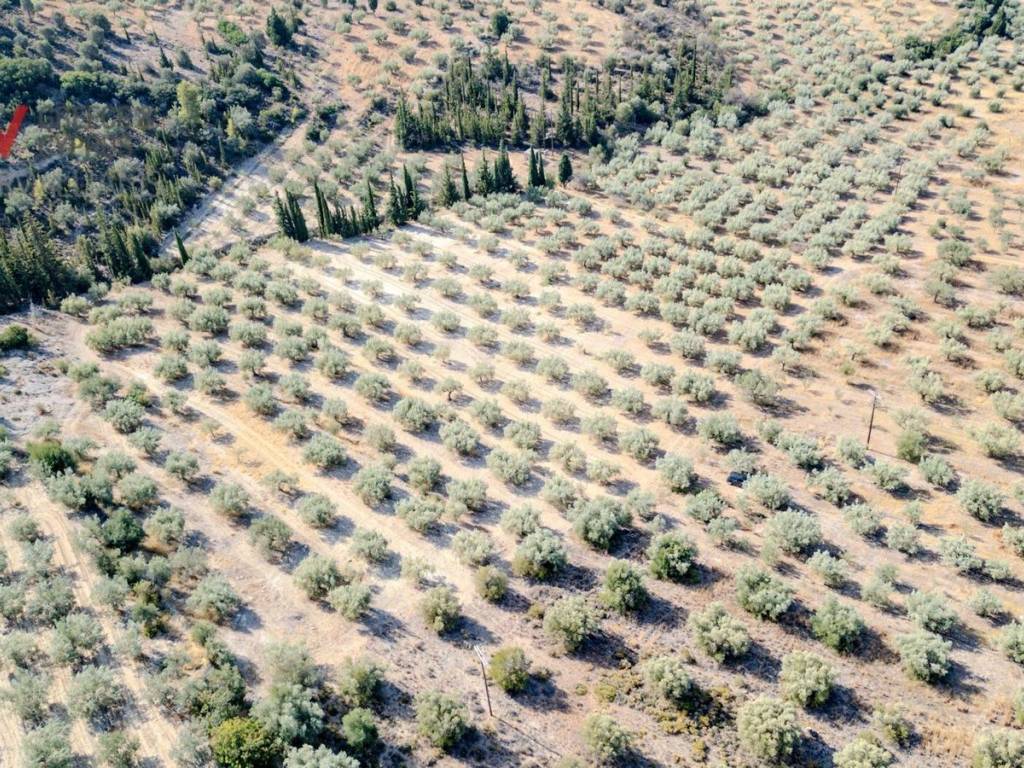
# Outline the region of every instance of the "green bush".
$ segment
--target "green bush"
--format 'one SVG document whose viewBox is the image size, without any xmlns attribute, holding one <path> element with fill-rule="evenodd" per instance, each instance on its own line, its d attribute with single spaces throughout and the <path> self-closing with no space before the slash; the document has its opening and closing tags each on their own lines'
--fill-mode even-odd
<svg viewBox="0 0 1024 768">
<path fill-rule="evenodd" d="M 803 707 L 815 707 L 823 705 L 831 694 L 834 678 L 833 670 L 823 659 L 813 654 L 800 651 L 796 651 L 786 655 L 783 659 L 780 675 L 780 684 L 785 698 Z"/>
<path fill-rule="evenodd" d="M 344 584 L 331 589 L 327 596 L 327 601 L 334 610 L 349 621 L 356 621 L 366 614 L 369 608 L 372 597 L 372 590 L 365 584 L 356 583 L 354 584 Z"/>
<path fill-rule="evenodd" d="M 919 627 L 930 632 L 945 634 L 951 631 L 959 621 L 957 614 L 950 608 L 946 597 L 936 592 L 928 592 L 915 590 L 908 597 L 906 603 L 907 612 L 910 619 Z"/>
<path fill-rule="evenodd" d="M 842 604 L 835 597 L 830 597 L 815 613 L 811 620 L 811 629 L 815 637 L 829 647 L 840 652 L 850 652 L 857 646 L 865 628 L 864 622 L 853 607 Z"/>
<path fill-rule="evenodd" d="M 791 704 L 767 697 L 761 697 L 740 707 L 737 716 L 737 731 L 743 748 L 756 759 L 769 763 L 778 763 L 790 757 L 800 736 L 800 730 L 797 723 L 796 711 Z"/>
<path fill-rule="evenodd" d="M 0 353 L 4 353 L 16 350 L 26 350 L 31 348 L 36 344 L 35 340 L 26 327 L 16 324 L 11 324 L 4 328 L 0 333 Z"/>
<path fill-rule="evenodd" d="M 1001 511 L 1004 499 L 1003 495 L 997 487 L 969 477 L 962 484 L 957 494 L 957 499 L 962 509 L 972 516 L 982 521 L 987 522 L 998 515 Z"/>
<path fill-rule="evenodd" d="M 312 600 L 321 600 L 333 589 L 341 583 L 342 577 L 340 572 L 334 561 L 322 555 L 310 554 L 295 568 L 293 577 L 297 586 Z"/>
<path fill-rule="evenodd" d="M 453 588 L 445 586 L 439 586 L 428 591 L 421 602 L 420 611 L 427 626 L 439 634 L 448 631 L 454 627 L 461 617 L 461 608 Z"/>
<path fill-rule="evenodd" d="M 1024 664 L 1024 622 L 1018 621 L 1014 621 L 1005 626 L 1001 631 L 998 638 L 999 646 L 1010 660 L 1020 664 Z"/>
<path fill-rule="evenodd" d="M 887 768 L 892 764 L 894 759 L 892 754 L 869 737 L 865 735 L 861 735 L 836 752 L 834 759 L 835 768 Z"/>
<path fill-rule="evenodd" d="M 951 643 L 932 633 L 922 630 L 896 637 L 896 644 L 904 670 L 912 678 L 931 683 L 943 678 L 948 674 L 950 667 L 949 655 L 951 648 Z"/>
<path fill-rule="evenodd" d="M 514 693 L 522 690 L 528 682 L 530 673 L 530 663 L 522 649 L 512 646 L 506 646 L 497 650 L 491 656 L 488 669 L 490 676 L 498 686 L 508 693 Z"/>
<path fill-rule="evenodd" d="M 369 506 L 378 506 L 392 495 L 391 483 L 393 479 L 392 471 L 382 464 L 370 464 L 359 470 L 352 479 L 352 488 L 362 501 Z"/>
<path fill-rule="evenodd" d="M 280 754 L 280 743 L 254 719 L 244 717 L 236 717 L 225 720 L 210 732 L 210 745 L 215 762 L 219 768 L 275 768 Z"/>
<path fill-rule="evenodd" d="M 766 539 L 788 554 L 796 555 L 810 550 L 818 546 L 822 540 L 820 525 L 816 517 L 811 514 L 791 509 L 787 509 L 775 513 L 768 521 L 765 527 Z"/>
<path fill-rule="evenodd" d="M 417 729 L 420 735 L 426 738 L 433 746 L 448 751 L 460 740 L 467 729 L 469 716 L 468 711 L 464 704 L 453 697 L 437 691 L 426 691 L 416 697 L 415 706 Z"/>
<path fill-rule="evenodd" d="M 689 674 L 683 661 L 676 656 L 662 656 L 651 659 L 644 665 L 644 680 L 651 690 L 676 707 L 685 708 L 692 702 L 696 691 L 696 686 Z"/>
<path fill-rule="evenodd" d="M 684 533 L 670 532 L 658 536 L 653 539 L 646 552 L 649 562 L 650 572 L 658 579 L 677 581 L 683 581 L 693 575 L 694 563 L 697 556 L 697 547 Z"/>
<path fill-rule="evenodd" d="M 559 599 L 546 610 L 544 617 L 544 629 L 547 635 L 567 652 L 571 653 L 583 645 L 599 628 L 599 620 L 582 596 L 568 596 Z"/>
<path fill-rule="evenodd" d="M 756 617 L 777 622 L 789 609 L 793 600 L 793 590 L 779 579 L 763 569 L 756 566 L 749 565 L 742 567 L 736 574 L 736 594 L 739 605 Z"/>
<path fill-rule="evenodd" d="M 607 551 L 618 533 L 629 523 L 629 515 L 619 502 L 609 497 L 602 497 L 582 503 L 576 511 L 573 521 L 573 531 L 585 542 L 596 549 Z"/>
<path fill-rule="evenodd" d="M 747 629 L 741 622 L 730 615 L 721 603 L 712 602 L 702 611 L 692 611 L 688 620 L 688 627 L 693 634 L 698 645 L 705 653 L 720 663 L 728 659 L 739 657 L 747 653 L 751 642 Z"/>
<path fill-rule="evenodd" d="M 615 560 L 608 568 L 605 575 L 603 587 L 599 596 L 602 603 L 609 608 L 619 613 L 626 613 L 635 611 L 642 607 L 648 601 L 648 594 L 640 571 L 627 561 L 621 560 Z"/>
<path fill-rule="evenodd" d="M 241 605 L 241 600 L 228 581 L 222 576 L 218 574 L 212 574 L 205 577 L 195 588 L 186 601 L 186 607 L 193 615 L 219 623 L 232 617 L 239 609 Z"/>
<path fill-rule="evenodd" d="M 540 580 L 545 580 L 564 567 L 568 561 L 566 549 L 559 537 L 553 532 L 547 529 L 538 529 L 524 538 L 517 549 L 512 564 L 513 571 L 518 575 Z"/>
<path fill-rule="evenodd" d="M 589 752 L 596 762 L 601 765 L 607 764 L 618 760 L 624 756 L 631 746 L 632 737 L 618 722 L 615 718 L 605 714 L 591 714 L 585 721 L 583 725 L 582 736 Z"/>
<path fill-rule="evenodd" d="M 1024 764 L 1024 736 L 1020 732 L 1004 728 L 980 732 L 974 743 L 971 768 L 1018 768 Z"/>
<path fill-rule="evenodd" d="M 497 602 L 503 599 L 508 589 L 508 577 L 500 570 L 493 566 L 485 566 L 476 570 L 474 574 L 474 583 L 479 596 L 490 602 Z"/>
</svg>

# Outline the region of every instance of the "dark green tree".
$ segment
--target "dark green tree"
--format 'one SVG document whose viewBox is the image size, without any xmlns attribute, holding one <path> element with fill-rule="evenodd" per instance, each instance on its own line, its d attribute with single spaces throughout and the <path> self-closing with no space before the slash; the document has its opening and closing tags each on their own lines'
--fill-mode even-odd
<svg viewBox="0 0 1024 768">
<path fill-rule="evenodd" d="M 571 160 L 568 153 L 563 153 L 560 158 L 558 172 L 558 177 L 560 184 L 565 185 L 572 179 L 573 171 Z"/>
</svg>

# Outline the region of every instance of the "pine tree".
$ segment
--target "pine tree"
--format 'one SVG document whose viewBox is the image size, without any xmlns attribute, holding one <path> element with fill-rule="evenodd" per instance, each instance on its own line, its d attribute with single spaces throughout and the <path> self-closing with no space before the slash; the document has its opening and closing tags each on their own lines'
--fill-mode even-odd
<svg viewBox="0 0 1024 768">
<path fill-rule="evenodd" d="M 529 139 L 532 146 L 542 146 L 547 136 L 547 117 L 545 111 L 541 108 L 535 112 L 530 124 Z"/>
<path fill-rule="evenodd" d="M 573 175 L 573 170 L 570 157 L 569 157 L 568 153 L 563 153 L 559 162 L 558 174 L 559 182 L 564 186 L 570 181 Z"/>
<path fill-rule="evenodd" d="M 521 146 L 525 140 L 529 129 L 529 125 L 523 100 L 517 97 L 515 109 L 510 129 L 510 143 L 514 146 Z"/>
</svg>

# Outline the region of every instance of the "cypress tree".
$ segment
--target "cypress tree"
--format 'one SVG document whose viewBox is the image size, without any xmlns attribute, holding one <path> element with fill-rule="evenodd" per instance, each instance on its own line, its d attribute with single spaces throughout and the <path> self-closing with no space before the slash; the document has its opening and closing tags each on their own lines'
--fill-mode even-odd
<svg viewBox="0 0 1024 768">
<path fill-rule="evenodd" d="M 283 235 L 291 239 L 295 239 L 295 230 L 290 215 L 290 211 L 282 204 L 279 193 L 275 192 L 274 211 L 275 217 L 278 227 Z"/>
<path fill-rule="evenodd" d="M 464 156 L 460 154 L 461 171 L 462 193 L 463 200 L 468 201 L 472 196 L 472 191 L 470 185 Z"/>
<path fill-rule="evenodd" d="M 174 234 L 180 261 L 183 266 L 189 261 L 189 255 L 177 229 L 175 229 Z"/>
<path fill-rule="evenodd" d="M 459 200 L 459 193 L 451 174 L 451 170 L 449 164 L 445 162 L 442 178 L 436 199 L 438 205 L 442 207 L 447 207 Z"/>
<path fill-rule="evenodd" d="M 570 157 L 567 153 L 563 153 L 559 162 L 558 175 L 559 181 L 564 187 L 573 176 L 573 170 Z"/>
<path fill-rule="evenodd" d="M 483 152 L 476 173 L 476 180 L 475 184 L 477 193 L 483 195 L 487 195 L 494 191 L 494 181 L 490 166 L 486 156 L 486 152 Z"/>
<path fill-rule="evenodd" d="M 389 185 L 388 196 L 386 204 L 386 217 L 395 227 L 400 226 L 407 221 L 406 208 L 401 194 L 395 185 L 393 175 L 389 180 Z"/>
<path fill-rule="evenodd" d="M 372 188 L 368 179 L 366 185 L 366 192 L 363 203 L 363 210 L 361 220 L 361 232 L 366 233 L 374 231 L 379 227 L 380 221 Z"/>
<path fill-rule="evenodd" d="M 300 243 L 308 241 L 309 235 L 305 219 L 297 199 L 295 195 L 290 192 L 286 192 L 286 198 L 290 216 L 294 232 L 294 239 Z"/>
</svg>

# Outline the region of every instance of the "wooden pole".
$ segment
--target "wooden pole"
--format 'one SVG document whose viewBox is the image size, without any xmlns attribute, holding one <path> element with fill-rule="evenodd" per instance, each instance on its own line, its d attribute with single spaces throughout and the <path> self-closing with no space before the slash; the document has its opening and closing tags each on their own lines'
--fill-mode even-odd
<svg viewBox="0 0 1024 768">
<path fill-rule="evenodd" d="M 480 666 L 484 689 L 486 702 L 489 716 L 494 717 L 489 689 L 485 663 L 483 655 L 478 646 L 473 646 L 473 649 L 478 659 Z"/>
<path fill-rule="evenodd" d="M 877 401 L 877 394 L 873 394 L 872 405 L 866 442 L 866 448 L 870 446 L 870 442 L 873 430 Z"/>
</svg>

